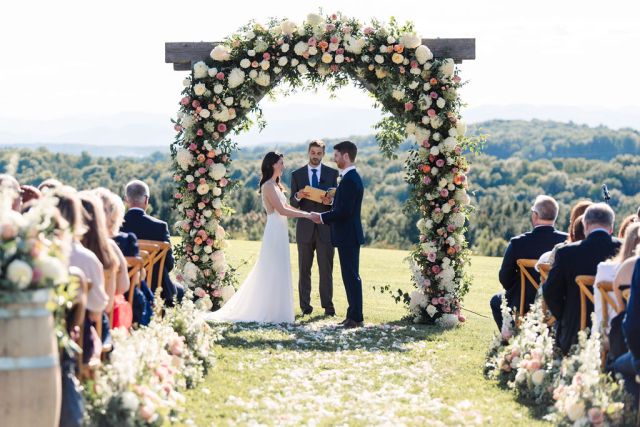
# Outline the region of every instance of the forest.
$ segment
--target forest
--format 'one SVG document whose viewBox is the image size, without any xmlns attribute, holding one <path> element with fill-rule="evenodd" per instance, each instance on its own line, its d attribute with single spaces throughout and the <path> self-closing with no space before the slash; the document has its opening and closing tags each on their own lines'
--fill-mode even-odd
<svg viewBox="0 0 640 427">
<path fill-rule="evenodd" d="M 605 127 L 595 127 L 546 121 L 511 121 L 495 120 L 471 126 L 469 132 L 485 135 L 486 141 L 480 154 L 467 153 L 471 166 L 469 185 L 474 212 L 466 235 L 475 254 L 501 256 L 510 238 L 530 228 L 529 209 L 536 194 L 547 194 L 556 198 L 561 206 L 558 227 L 565 230 L 571 205 L 581 199 L 602 200 L 602 185 L 607 184 L 611 195 L 611 204 L 619 218 L 635 212 L 640 204 L 640 133 L 630 129 L 613 130 Z M 54 177 L 78 189 L 106 187 L 121 194 L 127 181 L 137 178 L 147 182 L 151 189 L 150 212 L 173 225 L 177 219 L 172 209 L 173 184 L 168 146 L 166 153 L 154 152 L 143 158 L 93 156 L 88 151 L 78 155 L 55 153 L 44 149 L 0 149 L 0 173 L 13 173 L 22 184 L 38 185 L 44 179 Z M 357 164 L 366 188 L 363 206 L 363 219 L 367 245 L 375 247 L 408 249 L 417 237 L 415 226 L 417 215 L 405 211 L 404 206 L 409 190 L 404 180 L 404 158 L 411 144 L 406 142 L 398 149 L 396 159 L 387 159 L 380 152 L 374 136 L 349 138 L 359 146 Z M 296 145 L 276 145 L 245 148 L 236 153 L 230 178 L 237 182 L 236 193 L 228 202 L 234 213 L 226 219 L 226 227 L 232 238 L 255 240 L 260 238 L 265 220 L 257 191 L 261 158 L 266 151 L 275 150 L 284 152 L 286 171 L 284 182 L 288 186 L 291 172 L 305 164 L 307 145 L 303 143 Z M 333 167 L 331 146 L 339 140 L 325 140 L 328 147 L 325 163 Z M 295 223 L 290 221 L 292 231 Z"/>
</svg>

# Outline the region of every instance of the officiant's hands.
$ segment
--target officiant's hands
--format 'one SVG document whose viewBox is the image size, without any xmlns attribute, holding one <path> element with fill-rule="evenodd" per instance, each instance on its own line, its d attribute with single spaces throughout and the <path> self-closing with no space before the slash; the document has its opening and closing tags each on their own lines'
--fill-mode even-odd
<svg viewBox="0 0 640 427">
<path fill-rule="evenodd" d="M 319 213 L 315 212 L 311 212 L 311 219 L 314 223 L 318 224 L 322 224 L 321 216 Z"/>
<path fill-rule="evenodd" d="M 322 197 L 322 204 L 327 205 L 332 205 L 333 201 L 333 197 L 328 192 L 326 195 Z"/>
<path fill-rule="evenodd" d="M 299 190 L 294 196 L 297 200 L 301 200 L 305 198 L 307 198 L 311 195 L 309 193 L 304 191 L 305 190 Z"/>
</svg>

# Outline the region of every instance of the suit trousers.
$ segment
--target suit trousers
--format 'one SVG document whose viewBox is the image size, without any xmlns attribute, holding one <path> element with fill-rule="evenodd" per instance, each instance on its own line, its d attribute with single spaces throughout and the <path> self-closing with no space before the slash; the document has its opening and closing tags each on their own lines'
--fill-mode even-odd
<svg viewBox="0 0 640 427">
<path fill-rule="evenodd" d="M 363 322 L 363 308 L 362 281 L 359 274 L 359 266 L 360 246 L 339 246 L 338 250 L 342 275 L 348 302 L 347 318 L 357 322 Z"/>
<path fill-rule="evenodd" d="M 299 274 L 299 297 L 300 307 L 303 312 L 312 310 L 311 301 L 311 270 L 314 258 L 314 252 L 317 253 L 317 261 L 320 279 L 319 286 L 321 305 L 327 313 L 334 313 L 335 310 L 332 299 L 333 295 L 333 282 L 332 277 L 333 273 L 334 247 L 330 242 L 323 242 L 320 237 L 318 226 L 315 226 L 311 240 L 307 243 L 297 243 L 298 252 Z"/>
</svg>

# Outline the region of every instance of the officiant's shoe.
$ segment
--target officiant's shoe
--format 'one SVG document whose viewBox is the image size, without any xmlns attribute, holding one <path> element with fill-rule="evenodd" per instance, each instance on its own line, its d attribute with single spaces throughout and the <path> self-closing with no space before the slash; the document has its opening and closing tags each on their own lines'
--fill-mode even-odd
<svg viewBox="0 0 640 427">
<path fill-rule="evenodd" d="M 343 328 L 346 329 L 352 329 L 356 328 L 360 326 L 361 322 L 356 322 L 350 319 L 346 319 L 348 320 L 343 324 Z"/>
<path fill-rule="evenodd" d="M 310 309 L 306 309 L 302 311 L 302 314 L 305 315 L 309 315 L 313 312 L 313 308 L 308 308 Z"/>
<path fill-rule="evenodd" d="M 347 318 L 346 317 L 343 321 L 338 324 L 338 326 L 342 326 L 350 320 Z"/>
<path fill-rule="evenodd" d="M 325 310 L 325 316 L 334 317 L 336 314 L 334 310 Z"/>
</svg>

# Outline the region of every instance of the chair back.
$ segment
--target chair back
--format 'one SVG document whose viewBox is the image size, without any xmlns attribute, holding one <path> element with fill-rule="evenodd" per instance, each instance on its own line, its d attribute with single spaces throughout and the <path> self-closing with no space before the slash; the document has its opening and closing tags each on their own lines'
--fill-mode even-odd
<svg viewBox="0 0 640 427">
<path fill-rule="evenodd" d="M 103 274 L 105 287 L 114 280 L 115 273 L 113 269 L 109 270 L 105 269 Z M 111 328 L 113 323 L 113 318 L 114 304 L 112 304 L 112 306 L 108 314 L 109 323 L 109 327 Z M 113 300 L 115 296 L 115 285 L 114 288 L 114 295 L 109 295 L 109 298 Z"/>
<path fill-rule="evenodd" d="M 610 292 L 613 292 L 613 283 L 608 281 L 600 281 L 596 285 L 600 292 L 603 314 L 603 319 L 607 320 L 609 316 L 609 310 L 614 310 L 618 315 L 622 310 L 622 308 L 618 306 L 614 299 L 610 294 Z"/>
<path fill-rule="evenodd" d="M 538 265 L 538 266 L 541 279 L 541 283 L 547 280 L 551 266 L 551 264 L 547 263 L 542 263 Z"/>
<path fill-rule="evenodd" d="M 539 287 L 539 283 L 536 281 L 528 270 L 530 268 L 534 268 L 538 260 L 532 259 L 519 259 L 515 262 L 519 268 L 520 272 L 520 300 L 519 317 L 523 317 L 526 311 L 525 303 L 526 289 L 527 284 L 531 285 L 537 290 Z"/>
<path fill-rule="evenodd" d="M 146 268 L 148 272 L 148 285 L 153 293 L 157 287 L 162 287 L 164 268 L 166 257 L 171 246 L 169 242 L 146 240 L 142 239 L 137 241 L 141 251 L 145 251 L 149 253 Z M 158 265 L 158 277 L 154 279 L 154 275 L 153 270 L 156 265 Z"/>
<path fill-rule="evenodd" d="M 581 310 L 580 319 L 580 329 L 583 330 L 587 327 L 587 304 L 586 299 L 588 298 L 593 304 L 595 299 L 592 291 L 594 284 L 595 280 L 595 276 L 585 275 L 580 275 L 575 278 L 575 281 L 580 291 L 580 306 Z"/>
<path fill-rule="evenodd" d="M 130 287 L 128 299 L 129 304 L 133 306 L 134 287 L 140 288 L 141 284 L 142 272 L 144 263 L 142 257 L 125 257 L 127 262 L 129 281 L 130 279 Z"/>
</svg>

